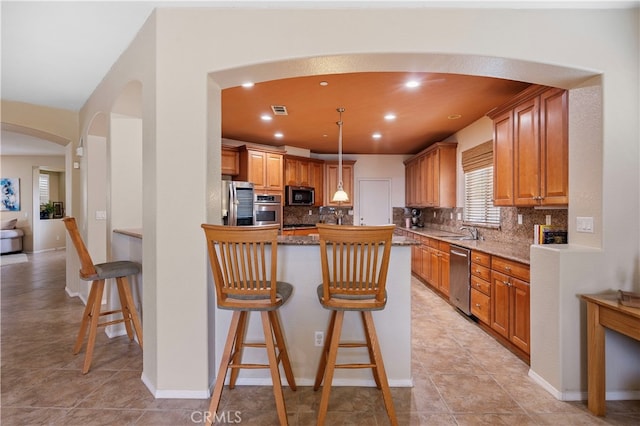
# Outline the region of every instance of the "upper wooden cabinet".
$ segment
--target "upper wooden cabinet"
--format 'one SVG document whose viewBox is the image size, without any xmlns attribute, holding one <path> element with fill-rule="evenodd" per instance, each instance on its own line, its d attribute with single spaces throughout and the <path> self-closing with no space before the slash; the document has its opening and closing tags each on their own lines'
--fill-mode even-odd
<svg viewBox="0 0 640 426">
<path fill-rule="evenodd" d="M 354 167 L 355 161 L 343 161 L 342 168 L 343 188 L 349 198 L 349 202 L 345 203 L 334 203 L 331 200 L 337 188 L 339 179 L 338 166 L 338 162 L 329 161 L 325 162 L 324 169 L 324 206 L 352 206 L 354 201 L 354 194 L 353 190 L 354 186 Z"/>
<path fill-rule="evenodd" d="M 324 191 L 324 161 L 322 160 L 292 156 L 284 156 L 284 185 L 306 186 L 315 188 L 315 201 L 314 206 L 322 206 L 324 201 L 323 197 Z"/>
<path fill-rule="evenodd" d="M 567 94 L 565 90 L 535 85 L 525 90 L 509 103 L 489 113 L 494 122 L 494 205 L 502 206 L 568 205 L 568 115 Z"/>
<path fill-rule="evenodd" d="M 284 189 L 283 180 L 283 160 L 284 154 L 280 151 L 270 151 L 244 145 L 239 149 L 240 169 L 237 180 L 252 182 L 256 191 L 267 193 L 282 194 Z"/>
<path fill-rule="evenodd" d="M 223 145 L 221 149 L 221 174 L 235 176 L 239 174 L 240 165 L 239 156 L 239 152 L 238 147 L 228 146 Z"/>
<path fill-rule="evenodd" d="M 432 145 L 405 162 L 405 187 L 406 205 L 410 207 L 455 207 L 456 203 L 456 155 L 457 143 L 438 142 Z"/>
</svg>

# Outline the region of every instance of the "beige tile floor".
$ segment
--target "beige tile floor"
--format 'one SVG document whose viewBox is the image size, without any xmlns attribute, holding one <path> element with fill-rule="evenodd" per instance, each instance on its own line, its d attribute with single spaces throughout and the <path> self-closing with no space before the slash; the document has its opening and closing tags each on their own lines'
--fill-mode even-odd
<svg viewBox="0 0 640 426">
<path fill-rule="evenodd" d="M 64 250 L 28 256 L 29 263 L 3 266 L 1 270 L 1 424 L 5 426 L 45 424 L 58 425 L 198 425 L 201 412 L 208 408 L 208 400 L 180 400 L 154 399 L 141 382 L 142 358 L 140 348 L 123 337 L 109 340 L 101 331 L 97 343 L 90 374 L 81 375 L 82 354 L 74 357 L 71 352 L 83 306 L 80 301 L 65 294 Z M 414 388 L 392 388 L 400 425 L 640 425 L 640 401 L 609 401 L 607 418 L 591 416 L 583 402 L 568 403 L 557 401 L 527 377 L 527 366 L 417 281 L 413 282 L 413 358 Z M 379 391 L 372 388 L 337 387 L 332 390 L 327 425 L 388 425 Z M 228 424 L 275 425 L 277 420 L 271 387 L 241 386 L 232 391 L 224 390 L 221 411 L 229 415 Z M 290 425 L 314 425 L 320 395 L 307 386 L 295 392 L 285 388 Z"/>
</svg>

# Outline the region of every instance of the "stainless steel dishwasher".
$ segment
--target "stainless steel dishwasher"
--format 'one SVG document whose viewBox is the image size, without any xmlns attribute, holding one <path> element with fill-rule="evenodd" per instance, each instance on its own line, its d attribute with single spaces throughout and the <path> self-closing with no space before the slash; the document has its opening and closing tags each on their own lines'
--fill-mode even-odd
<svg viewBox="0 0 640 426">
<path fill-rule="evenodd" d="M 467 315 L 471 315 L 470 308 L 470 250 L 459 246 L 451 245 L 450 250 L 450 299 L 451 303 Z"/>
</svg>

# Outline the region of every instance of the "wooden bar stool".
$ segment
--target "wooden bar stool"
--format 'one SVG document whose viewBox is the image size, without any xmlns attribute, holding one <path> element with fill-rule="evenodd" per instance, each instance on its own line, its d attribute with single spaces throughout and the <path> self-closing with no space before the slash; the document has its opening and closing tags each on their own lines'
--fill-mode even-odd
<svg viewBox="0 0 640 426">
<path fill-rule="evenodd" d="M 218 408 L 228 369 L 231 370 L 229 388 L 234 389 L 240 368 L 270 368 L 278 416 L 281 426 L 288 423 L 279 370 L 279 364 L 281 360 L 289 387 L 293 390 L 297 389 L 290 363 L 279 317 L 278 310 L 292 294 L 293 286 L 289 283 L 277 281 L 277 238 L 279 225 L 256 226 L 227 226 L 203 224 L 216 292 L 217 305 L 219 309 L 233 310 L 233 314 L 209 408 L 209 413 L 215 413 Z M 260 311 L 265 342 L 249 343 L 245 342 L 245 332 L 248 321 L 248 314 L 252 311 Z M 266 347 L 269 364 L 242 364 L 242 355 L 244 347 Z M 267 255 L 266 247 L 271 244 L 271 256 Z M 210 425 L 212 420 L 210 416 L 206 424 Z"/>
<path fill-rule="evenodd" d="M 128 337 L 132 342 L 134 338 L 134 331 L 137 336 L 139 345 L 143 348 L 143 341 L 142 328 L 134 302 L 127 277 L 141 273 L 141 264 L 131 261 L 117 261 L 94 264 L 78 230 L 75 218 L 71 217 L 66 217 L 62 219 L 78 254 L 81 265 L 79 275 L 82 280 L 92 282 L 87 302 L 74 348 L 74 354 L 80 353 L 88 327 L 89 333 L 84 364 L 82 372 L 86 374 L 90 368 L 98 327 L 120 323 L 124 323 Z M 105 283 L 105 279 L 116 278 L 121 309 L 101 312 L 101 306 Z M 122 314 L 122 318 L 100 323 L 99 318 L 106 315 L 118 314 Z"/>
<path fill-rule="evenodd" d="M 317 424 L 324 425 L 327 413 L 333 376 L 335 368 L 371 368 L 377 388 L 381 390 L 387 414 L 392 425 L 398 425 L 395 411 L 373 320 L 372 311 L 384 309 L 387 300 L 386 283 L 393 232 L 396 225 L 372 226 L 350 226 L 318 224 L 323 282 L 317 289 L 318 298 L 323 307 L 331 311 L 330 322 L 327 330 L 325 343 L 315 379 L 314 390 L 318 390 L 324 379 L 324 383 L 319 410 Z M 366 342 L 341 342 L 340 338 L 345 311 L 360 312 Z M 369 363 L 336 364 L 338 348 L 356 348 L 365 346 L 368 350 Z"/>
</svg>

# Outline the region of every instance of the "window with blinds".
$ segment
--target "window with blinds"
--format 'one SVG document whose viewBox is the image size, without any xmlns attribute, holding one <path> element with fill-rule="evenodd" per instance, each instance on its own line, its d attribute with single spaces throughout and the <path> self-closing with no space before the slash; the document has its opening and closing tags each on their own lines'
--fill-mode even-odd
<svg viewBox="0 0 640 426">
<path fill-rule="evenodd" d="M 49 175 L 47 174 L 39 174 L 39 196 L 40 204 L 47 204 L 50 200 L 50 196 Z"/>
<path fill-rule="evenodd" d="M 493 147 L 492 140 L 479 145 L 462 153 L 462 165 L 464 173 L 465 187 L 464 214 L 464 222 L 483 225 L 496 226 L 500 225 L 500 208 L 493 206 Z"/>
</svg>

